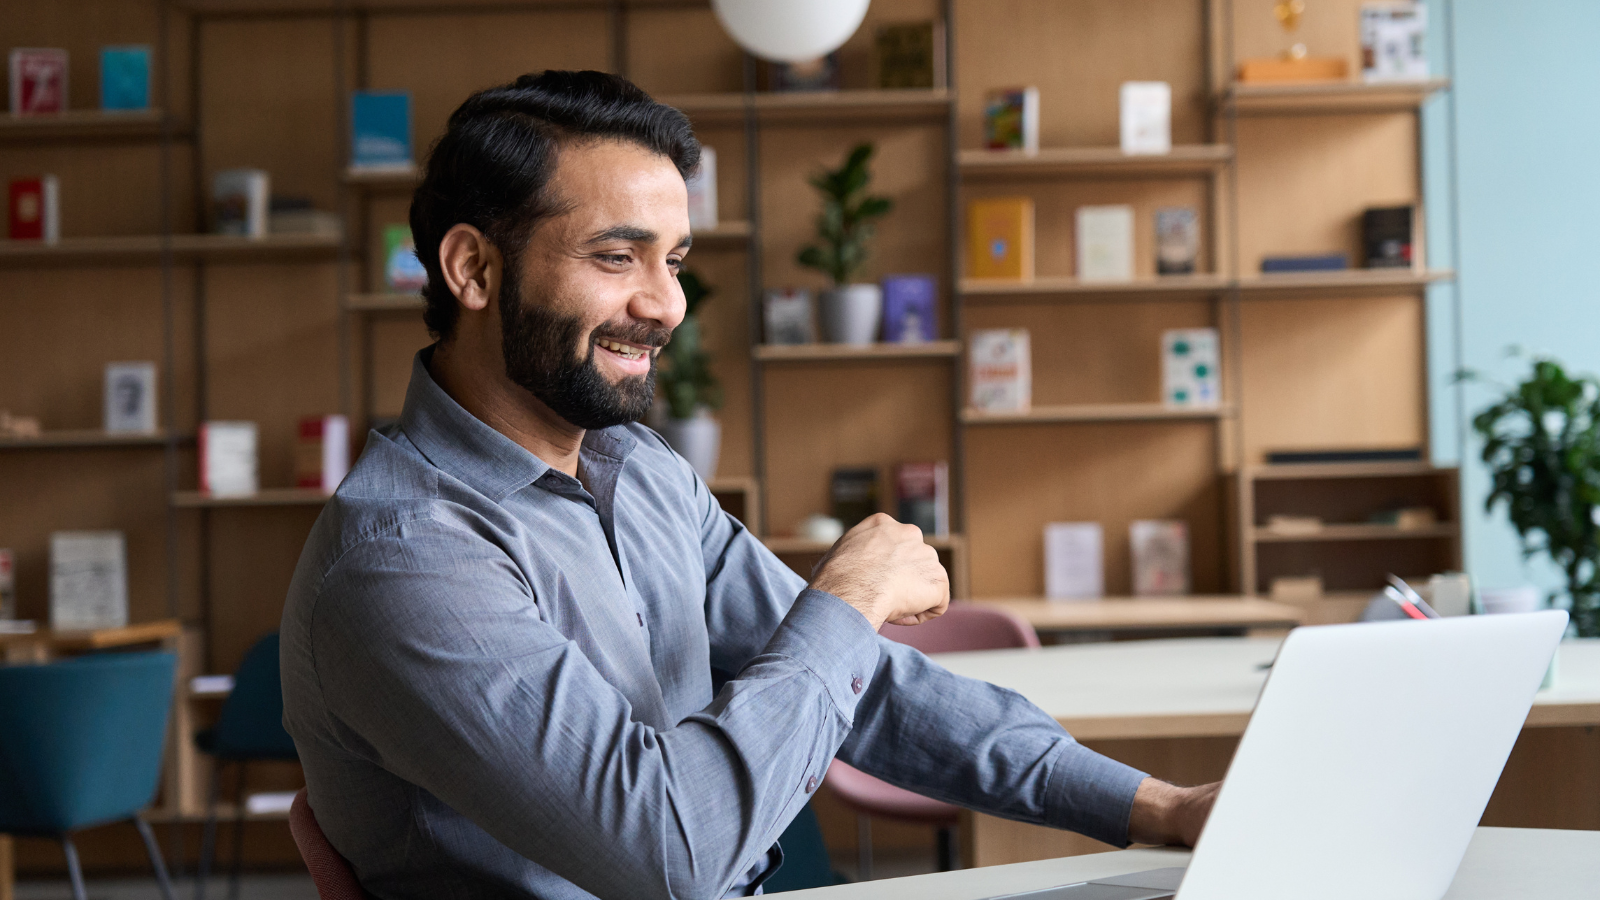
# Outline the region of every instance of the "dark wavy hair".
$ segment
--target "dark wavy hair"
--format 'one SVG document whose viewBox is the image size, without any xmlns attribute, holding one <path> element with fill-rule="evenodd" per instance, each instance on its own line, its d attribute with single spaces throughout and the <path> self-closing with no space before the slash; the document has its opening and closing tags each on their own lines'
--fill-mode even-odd
<svg viewBox="0 0 1600 900">
<path fill-rule="evenodd" d="M 450 338 L 459 314 L 458 301 L 443 277 L 439 256 L 443 235 L 462 222 L 480 230 L 501 253 L 508 267 L 514 267 L 532 230 L 543 219 L 560 212 L 545 189 L 554 173 L 559 145 L 592 139 L 627 140 L 668 158 L 686 178 L 699 163 L 700 146 L 685 115 L 676 109 L 656 102 L 649 95 L 622 77 L 602 72 L 549 70 L 520 77 L 515 82 L 475 93 L 451 114 L 445 134 L 434 144 L 410 208 L 410 223 L 417 254 L 427 273 L 425 323 L 434 337 Z"/>
</svg>

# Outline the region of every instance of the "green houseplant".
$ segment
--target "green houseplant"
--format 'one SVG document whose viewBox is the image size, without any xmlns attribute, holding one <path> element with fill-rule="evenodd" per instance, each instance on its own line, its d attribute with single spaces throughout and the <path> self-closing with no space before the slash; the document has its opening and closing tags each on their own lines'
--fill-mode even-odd
<svg viewBox="0 0 1600 900">
<path fill-rule="evenodd" d="M 713 291 L 694 271 L 685 270 L 678 277 L 686 299 L 685 316 L 662 351 L 657 380 L 667 405 L 668 417 L 662 429 L 662 436 L 708 481 L 714 477 L 720 451 L 720 424 L 711 414 L 722 406 L 722 389 L 710 366 L 711 355 L 704 349 L 699 311 Z"/>
<path fill-rule="evenodd" d="M 820 305 L 825 339 L 836 343 L 869 344 L 875 340 L 881 315 L 881 290 L 877 285 L 850 282 L 868 257 L 868 244 L 875 232 L 875 222 L 889 213 L 893 205 L 891 199 L 867 193 L 873 175 L 868 165 L 876 149 L 869 142 L 854 146 L 839 169 L 819 171 L 809 181 L 821 196 L 822 206 L 816 222 L 818 242 L 801 248 L 796 258 L 799 265 L 820 271 L 829 278 L 833 286 L 822 292 Z"/>
<path fill-rule="evenodd" d="M 1491 475 L 1491 489 L 1485 502 L 1486 512 L 1503 503 L 1521 540 L 1525 558 L 1544 552 L 1563 570 L 1572 618 L 1580 636 L 1600 636 L 1600 457 L 1600 385 L 1592 376 L 1570 376 L 1556 360 L 1535 357 L 1530 375 L 1473 418 L 1472 428 L 1483 441 L 1481 456 Z M 1462 379 L 1482 381 L 1476 373 L 1463 372 Z"/>
</svg>

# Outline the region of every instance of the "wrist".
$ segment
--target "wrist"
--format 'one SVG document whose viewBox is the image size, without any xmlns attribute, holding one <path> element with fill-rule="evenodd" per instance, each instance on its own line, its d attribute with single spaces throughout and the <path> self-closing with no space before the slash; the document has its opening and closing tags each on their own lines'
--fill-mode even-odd
<svg viewBox="0 0 1600 900">
<path fill-rule="evenodd" d="M 1153 777 L 1146 777 L 1137 788 L 1129 817 L 1128 838 L 1131 843 L 1158 845 L 1181 843 L 1181 838 L 1175 825 L 1178 809 L 1182 801 L 1182 789 Z"/>
</svg>

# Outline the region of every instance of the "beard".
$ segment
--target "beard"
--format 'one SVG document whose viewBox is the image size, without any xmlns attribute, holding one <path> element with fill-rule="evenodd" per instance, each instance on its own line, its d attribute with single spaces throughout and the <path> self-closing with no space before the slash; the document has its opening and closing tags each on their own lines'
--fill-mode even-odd
<svg viewBox="0 0 1600 900">
<path fill-rule="evenodd" d="M 573 426 L 592 431 L 640 420 L 651 407 L 655 392 L 656 354 L 651 354 L 649 372 L 611 383 L 600 370 L 595 357 L 601 336 L 659 349 L 671 336 L 671 329 L 653 328 L 641 322 L 600 325 L 589 336 L 585 353 L 578 348 L 584 337 L 584 324 L 580 316 L 562 316 L 541 303 L 523 303 L 520 279 L 514 264 L 505 267 L 505 279 L 499 293 L 503 355 L 507 377 L 525 389 Z"/>
</svg>

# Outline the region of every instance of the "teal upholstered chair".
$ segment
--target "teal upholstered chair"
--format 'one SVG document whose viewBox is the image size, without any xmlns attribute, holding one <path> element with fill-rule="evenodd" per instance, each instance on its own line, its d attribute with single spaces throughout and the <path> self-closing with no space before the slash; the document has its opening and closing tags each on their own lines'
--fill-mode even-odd
<svg viewBox="0 0 1600 900">
<path fill-rule="evenodd" d="M 46 665 L 0 667 L 0 833 L 54 837 L 63 843 L 75 900 L 86 898 L 81 869 L 71 832 L 93 826 L 132 820 L 143 839 L 164 898 L 173 898 L 159 846 L 140 813 L 154 797 L 162 765 L 162 754 L 174 688 L 175 656 L 169 653 L 119 653 L 84 656 Z"/>
<path fill-rule="evenodd" d="M 197 747 L 215 760 L 209 795 L 195 899 L 203 900 L 215 852 L 216 813 L 221 771 L 225 764 L 237 765 L 233 858 L 230 874 L 229 897 L 238 898 L 240 886 L 247 764 L 252 761 L 296 761 L 298 757 L 293 741 L 282 725 L 283 705 L 279 661 L 279 637 L 275 632 L 258 640 L 249 650 L 234 675 L 235 685 L 223 704 L 216 725 L 195 735 Z"/>
<path fill-rule="evenodd" d="M 783 848 L 785 859 L 779 870 L 770 877 L 763 887 L 764 893 L 769 894 L 842 884 L 846 880 L 833 870 L 816 815 L 808 803 L 781 835 L 779 841 Z"/>
</svg>

